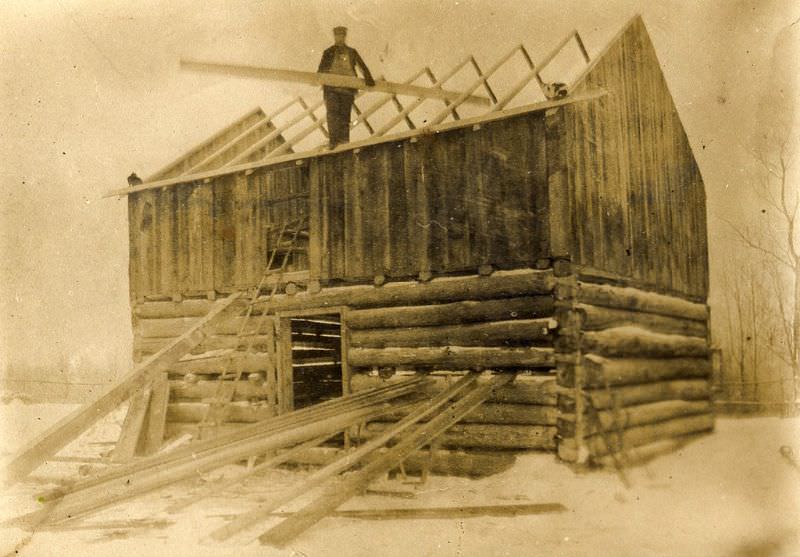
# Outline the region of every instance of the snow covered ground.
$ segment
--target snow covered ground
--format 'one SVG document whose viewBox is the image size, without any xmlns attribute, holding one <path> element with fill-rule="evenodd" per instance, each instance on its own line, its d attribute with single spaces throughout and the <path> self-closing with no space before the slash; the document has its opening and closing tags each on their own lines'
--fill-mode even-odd
<svg viewBox="0 0 800 557">
<path fill-rule="evenodd" d="M 173 517 L 162 511 L 170 502 L 197 488 L 197 482 L 187 482 L 107 510 L 87 519 L 98 522 L 132 518 L 165 519 L 173 523 L 147 529 L 98 529 L 28 533 L 9 528 L 0 531 L 0 555 L 13 554 L 24 556 L 190 555 L 194 557 L 226 555 L 293 556 L 514 556 L 525 555 L 572 556 L 725 556 L 800 555 L 800 470 L 793 468 L 779 452 L 781 446 L 789 445 L 800 455 L 800 419 L 758 418 L 737 419 L 720 418 L 714 433 L 630 473 L 632 488 L 626 489 L 614 473 L 605 471 L 577 474 L 550 455 L 530 454 L 519 457 L 514 467 L 501 474 L 480 480 L 434 477 L 424 486 L 414 488 L 396 481 L 383 486 L 414 491 L 415 499 L 366 496 L 349 501 L 343 509 L 558 502 L 567 507 L 567 512 L 508 518 L 484 517 L 459 520 L 408 520 L 372 521 L 328 517 L 283 550 L 262 547 L 253 541 L 265 526 L 221 545 L 198 539 L 226 521 L 225 516 L 243 511 L 308 473 L 301 471 L 277 470 L 222 498 L 209 499 Z M 0 407 L 0 422 L 6 429 L 2 451 L 9 454 L 17 444 L 73 408 L 67 405 L 26 405 L 16 402 Z M 111 446 L 97 443 L 115 438 L 123 415 L 117 412 L 61 454 L 99 455 Z M 14 487 L 0 497 L 0 512 L 4 518 L 37 508 L 31 496 L 44 485 L 31 483 Z M 39 482 L 76 473 L 77 465 L 60 463 L 43 466 L 35 475 Z"/>
</svg>

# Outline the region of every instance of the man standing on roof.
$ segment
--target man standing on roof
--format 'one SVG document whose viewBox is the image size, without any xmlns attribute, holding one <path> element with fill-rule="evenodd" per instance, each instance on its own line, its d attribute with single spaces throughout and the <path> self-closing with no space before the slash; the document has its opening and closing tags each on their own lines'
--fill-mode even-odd
<svg viewBox="0 0 800 557">
<path fill-rule="evenodd" d="M 360 68 L 367 86 L 373 86 L 375 83 L 369 70 L 357 51 L 345 44 L 346 40 L 347 28 L 339 26 L 333 29 L 335 44 L 325 50 L 319 65 L 318 73 L 328 73 L 351 76 L 356 76 L 356 67 Z M 323 94 L 326 107 L 330 146 L 332 150 L 339 144 L 349 142 L 350 122 L 351 112 L 357 89 L 339 87 L 323 86 Z"/>
</svg>

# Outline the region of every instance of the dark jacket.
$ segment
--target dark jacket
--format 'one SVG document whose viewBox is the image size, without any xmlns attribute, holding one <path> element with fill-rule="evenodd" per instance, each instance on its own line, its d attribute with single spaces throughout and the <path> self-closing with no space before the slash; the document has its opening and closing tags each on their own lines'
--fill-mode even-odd
<svg viewBox="0 0 800 557">
<path fill-rule="evenodd" d="M 350 47 L 346 45 L 339 46 L 333 45 L 324 51 L 317 72 L 320 73 L 329 73 L 334 61 L 334 57 L 339 49 L 346 49 L 349 53 L 349 59 L 353 77 L 357 75 L 355 69 L 357 66 L 361 71 L 368 86 L 374 85 L 374 80 L 368 68 L 356 49 Z M 351 92 L 355 94 L 354 89 L 323 86 L 323 91 L 344 92 Z"/>
</svg>

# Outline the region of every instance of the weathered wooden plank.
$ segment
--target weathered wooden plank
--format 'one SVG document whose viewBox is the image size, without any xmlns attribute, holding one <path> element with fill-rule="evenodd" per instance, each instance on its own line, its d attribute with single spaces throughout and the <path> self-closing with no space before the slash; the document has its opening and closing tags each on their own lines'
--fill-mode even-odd
<svg viewBox="0 0 800 557">
<path fill-rule="evenodd" d="M 681 417 L 661 422 L 628 428 L 623 431 L 621 445 L 626 450 L 658 441 L 712 430 L 714 425 L 714 418 L 712 414 L 701 414 Z M 593 458 L 607 455 L 610 451 L 603 436 L 595 435 L 587 439 L 588 448 Z M 562 439 L 558 446 L 559 457 L 568 461 L 575 461 L 576 455 L 573 439 Z M 620 450 L 614 444 L 619 442 L 616 435 L 610 435 L 613 450 Z"/>
<path fill-rule="evenodd" d="M 442 417 L 442 408 L 453 398 L 461 394 L 468 389 L 473 389 L 464 396 L 469 400 L 482 395 L 486 397 L 487 385 L 473 388 L 478 377 L 473 373 L 461 378 L 444 392 L 422 405 L 417 407 L 418 411 L 396 424 L 392 424 L 384 434 L 377 435 L 370 441 L 308 477 L 302 483 L 295 485 L 255 508 L 236 517 L 232 522 L 212 532 L 211 537 L 218 541 L 227 539 L 244 529 L 255 524 L 283 505 L 287 504 L 339 474 L 344 472 L 368 458 L 378 449 L 387 444 L 393 437 L 404 436 L 420 436 L 420 429 L 430 429 L 448 416 Z M 437 415 L 434 420 L 410 433 L 405 433 L 423 417 Z M 455 402 L 448 407 L 453 413 L 458 410 L 459 402 Z M 375 467 L 376 459 L 369 463 Z M 390 449 L 396 453 L 398 448 Z M 504 378 L 506 382 L 511 378 Z M 461 398 L 461 405 L 465 404 Z M 381 458 L 388 458 L 384 454 Z M 499 377 L 495 381 L 500 382 Z"/>
<path fill-rule="evenodd" d="M 486 402 L 464 417 L 460 423 L 465 424 L 469 423 L 480 424 L 511 425 L 556 425 L 559 412 L 557 406 L 525 404 L 506 404 Z M 395 421 L 403 417 L 406 413 L 392 413 L 381 417 L 375 421 L 380 422 Z"/>
<path fill-rule="evenodd" d="M 707 358 L 695 357 L 671 357 L 663 359 L 631 358 L 606 358 L 590 354 L 584 357 L 583 363 L 585 370 L 585 384 L 588 388 L 609 385 L 615 386 L 620 385 L 653 382 L 674 379 L 701 378 L 709 378 L 711 374 L 711 364 Z"/>
<path fill-rule="evenodd" d="M 189 353 L 193 355 L 200 355 L 219 350 L 242 349 L 243 344 L 250 344 L 251 351 L 258 352 L 267 352 L 271 337 L 270 335 L 258 335 L 254 337 L 239 337 L 235 335 L 217 335 L 212 332 L 201 343 L 189 350 Z M 154 354 L 162 348 L 170 343 L 172 339 L 168 338 L 154 338 L 148 339 L 143 338 L 135 340 L 134 349 L 144 354 Z"/>
<path fill-rule="evenodd" d="M 595 408 L 600 410 L 615 407 L 622 407 L 666 400 L 684 400 L 691 401 L 711 399 L 711 387 L 707 379 L 689 379 L 685 380 L 673 380 L 623 386 L 617 386 L 612 389 L 607 389 L 603 387 L 592 390 L 587 390 L 586 393 Z M 573 395 L 560 394 L 558 404 L 564 413 L 574 413 L 575 407 Z"/>
<path fill-rule="evenodd" d="M 638 311 L 704 322 L 708 319 L 708 310 L 706 304 L 700 304 L 674 297 L 629 287 L 620 287 L 603 284 L 595 284 L 580 282 L 576 293 L 578 302 L 605 307 L 634 311 Z"/>
<path fill-rule="evenodd" d="M 274 409 L 267 404 L 252 404 L 248 402 L 234 402 L 225 407 L 225 423 L 255 423 L 269 418 L 275 415 Z M 179 402 L 177 403 L 170 403 L 167 409 L 167 421 L 177 423 L 197 423 L 202 421 L 210 404 L 199 402 Z"/>
<path fill-rule="evenodd" d="M 292 365 L 291 326 L 291 321 L 287 318 L 280 319 L 276 328 L 276 354 L 277 404 L 280 413 L 284 413 L 289 412 L 294 409 L 293 374 Z"/>
<path fill-rule="evenodd" d="M 404 461 L 403 466 L 407 474 L 417 474 L 427 469 L 429 473 L 433 474 L 462 477 L 483 477 L 501 473 L 512 466 L 516 458 L 513 451 L 481 451 L 449 450 L 440 448 L 432 453 L 427 450 L 415 451 Z M 305 451 L 293 458 L 291 462 L 302 465 L 325 466 L 342 457 L 342 450 L 332 447 L 319 447 L 312 450 Z M 377 451 L 378 456 L 384 451 Z"/>
<path fill-rule="evenodd" d="M 326 224 L 325 215 L 327 211 L 328 197 L 328 191 L 321 182 L 319 159 L 310 161 L 309 170 L 309 201 L 308 205 L 309 223 L 309 275 L 311 280 L 320 281 L 323 277 L 323 259 L 327 250 L 327 234 L 323 235 L 323 228 Z"/>
<path fill-rule="evenodd" d="M 270 302 L 270 309 L 277 311 L 318 308 L 330 306 L 346 306 L 354 308 L 383 307 L 427 304 L 468 300 L 481 300 L 550 294 L 555 286 L 552 271 L 542 270 L 520 269 L 521 270 L 499 271 L 489 276 L 472 275 L 436 278 L 428 282 L 392 282 L 380 287 L 368 286 L 356 286 L 324 289 L 318 294 L 299 293 L 292 297 L 281 295 L 275 296 Z M 257 307 L 263 306 L 265 300 L 262 298 Z"/>
<path fill-rule="evenodd" d="M 144 445 L 143 450 L 144 454 L 154 454 L 159 450 L 164 440 L 165 423 L 167 418 L 167 407 L 169 399 L 169 382 L 165 373 L 161 372 L 153 381 L 151 388 L 150 403 L 146 418 L 146 426 L 143 432 L 143 437 Z"/>
<path fill-rule="evenodd" d="M 121 428 L 120 436 L 115 446 L 111 460 L 116 463 L 126 462 L 132 459 L 137 453 L 137 449 L 140 445 L 146 414 L 148 410 L 152 391 L 150 388 L 144 388 L 131 397 L 127 412 Z"/>
<path fill-rule="evenodd" d="M 260 537 L 261 542 L 283 547 L 296 536 L 363 489 L 377 477 L 402 463 L 413 452 L 437 438 L 461 418 L 485 400 L 493 389 L 512 380 L 511 376 L 496 376 L 487 384 L 478 386 L 450 405 L 446 411 L 440 411 L 428 422 L 410 432 L 400 436 L 395 444 L 384 454 L 373 460 L 331 488 L 322 496 L 296 513 L 293 517 L 272 528 Z M 399 428 L 397 424 L 391 430 Z M 390 439 L 386 438 L 383 443 Z"/>
<path fill-rule="evenodd" d="M 182 380 L 170 380 L 170 387 L 171 394 L 170 398 L 171 402 L 180 402 L 209 401 L 215 398 L 216 392 L 218 385 L 218 381 L 214 380 L 202 380 L 192 383 L 188 383 Z M 267 383 L 256 383 L 244 380 L 242 380 L 237 384 L 233 401 L 267 400 L 269 396 L 269 387 Z"/>
<path fill-rule="evenodd" d="M 24 477 L 41 464 L 44 459 L 54 454 L 85 431 L 88 427 L 107 414 L 155 378 L 186 353 L 192 347 L 200 343 L 205 337 L 205 329 L 237 302 L 239 294 L 220 301 L 205 317 L 199 319 L 196 327 L 181 336 L 123 376 L 114 385 L 109 387 L 94 401 L 72 412 L 25 444 L 5 465 L 6 473 L 6 482 L 14 482 Z"/>
<path fill-rule="evenodd" d="M 271 359 L 269 353 L 257 353 L 236 352 L 228 354 L 204 358 L 195 358 L 182 360 L 170 365 L 167 371 L 172 375 L 182 375 L 190 373 L 201 375 L 228 373 L 232 374 L 238 372 L 245 374 L 260 372 L 265 372 L 270 367 Z"/>
</svg>

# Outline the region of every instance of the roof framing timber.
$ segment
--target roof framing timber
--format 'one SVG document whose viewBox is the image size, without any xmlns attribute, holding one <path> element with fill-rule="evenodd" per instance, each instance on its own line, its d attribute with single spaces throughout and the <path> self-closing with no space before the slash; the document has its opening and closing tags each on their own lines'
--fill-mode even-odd
<svg viewBox="0 0 800 557">
<path fill-rule="evenodd" d="M 437 80 L 429 67 L 423 67 L 402 83 L 392 84 L 392 88 L 383 92 L 383 98 L 364 109 L 355 105 L 356 119 L 351 125 L 352 129 L 363 124 L 369 132 L 369 138 L 344 144 L 332 151 L 323 151 L 328 135 L 323 119 L 314 113 L 323 106 L 322 99 L 310 105 L 300 96 L 269 116 L 265 116 L 254 126 L 238 136 L 242 138 L 260 126 L 269 126 L 269 133 L 246 147 L 218 168 L 212 168 L 207 163 L 216 159 L 225 151 L 236 147 L 231 141 L 179 176 L 157 176 L 141 185 L 108 192 L 105 197 L 120 195 L 178 184 L 209 180 L 217 176 L 293 161 L 302 164 L 303 159 L 362 148 L 380 143 L 414 138 L 417 135 L 435 133 L 561 105 L 567 103 L 595 98 L 604 92 L 598 91 L 583 92 L 578 96 L 569 96 L 579 79 L 566 88 L 566 98 L 552 98 L 540 74 L 570 42 L 574 41 L 588 67 L 594 65 L 577 30 L 573 30 L 556 45 L 537 66 L 523 45 L 516 45 L 484 72 L 473 56 L 468 56 Z M 285 79 L 316 84 L 326 83 L 330 75 L 243 66 L 181 62 L 187 67 L 201 71 L 214 71 L 274 79 Z M 488 80 L 517 54 L 521 54 L 529 69 L 524 76 L 499 98 Z M 459 119 L 458 107 L 472 100 L 476 90 L 483 87 L 491 98 L 480 97 L 490 105 L 486 114 L 464 120 Z M 534 79 L 547 100 L 510 110 L 505 109 Z M 424 101 L 439 97 L 445 105 L 421 128 L 417 128 L 411 115 Z M 465 91 L 455 93 L 444 90 L 442 86 L 469 64 L 478 76 Z M 389 102 L 393 102 L 398 113 L 376 130 L 368 118 Z M 320 132 L 325 140 L 319 147 L 297 153 L 292 149 L 315 132 Z M 297 102 L 301 105 L 302 111 L 285 123 L 277 126 L 271 122 L 273 118 Z M 283 133 L 307 119 L 312 122 L 278 145 L 267 149 L 270 140 L 284 137 Z M 417 98 L 406 107 L 397 98 L 404 86 L 419 89 Z M 412 83 L 426 74 L 432 83 L 430 87 L 420 87 Z M 407 131 L 386 135 L 402 122 L 406 122 Z M 361 87 L 355 96 L 360 97 L 369 91 L 380 91 L 380 89 Z M 344 76 L 332 76 L 337 79 Z"/>
<path fill-rule="evenodd" d="M 318 158 L 348 151 L 359 150 L 369 146 L 396 141 L 408 140 L 419 136 L 445 132 L 450 130 L 468 127 L 510 118 L 527 113 L 536 112 L 580 102 L 593 101 L 608 94 L 605 89 L 598 89 L 560 99 L 544 101 L 502 111 L 490 113 L 457 121 L 446 122 L 433 126 L 429 126 L 385 136 L 371 137 L 361 141 L 344 144 L 331 151 L 318 151 L 295 153 L 247 164 L 225 167 L 205 172 L 146 183 L 137 186 L 109 191 L 103 197 L 124 196 L 133 193 L 188 183 L 210 181 L 216 177 L 233 173 L 251 171 L 261 168 L 292 162 L 300 164 L 306 159 Z"/>
</svg>

